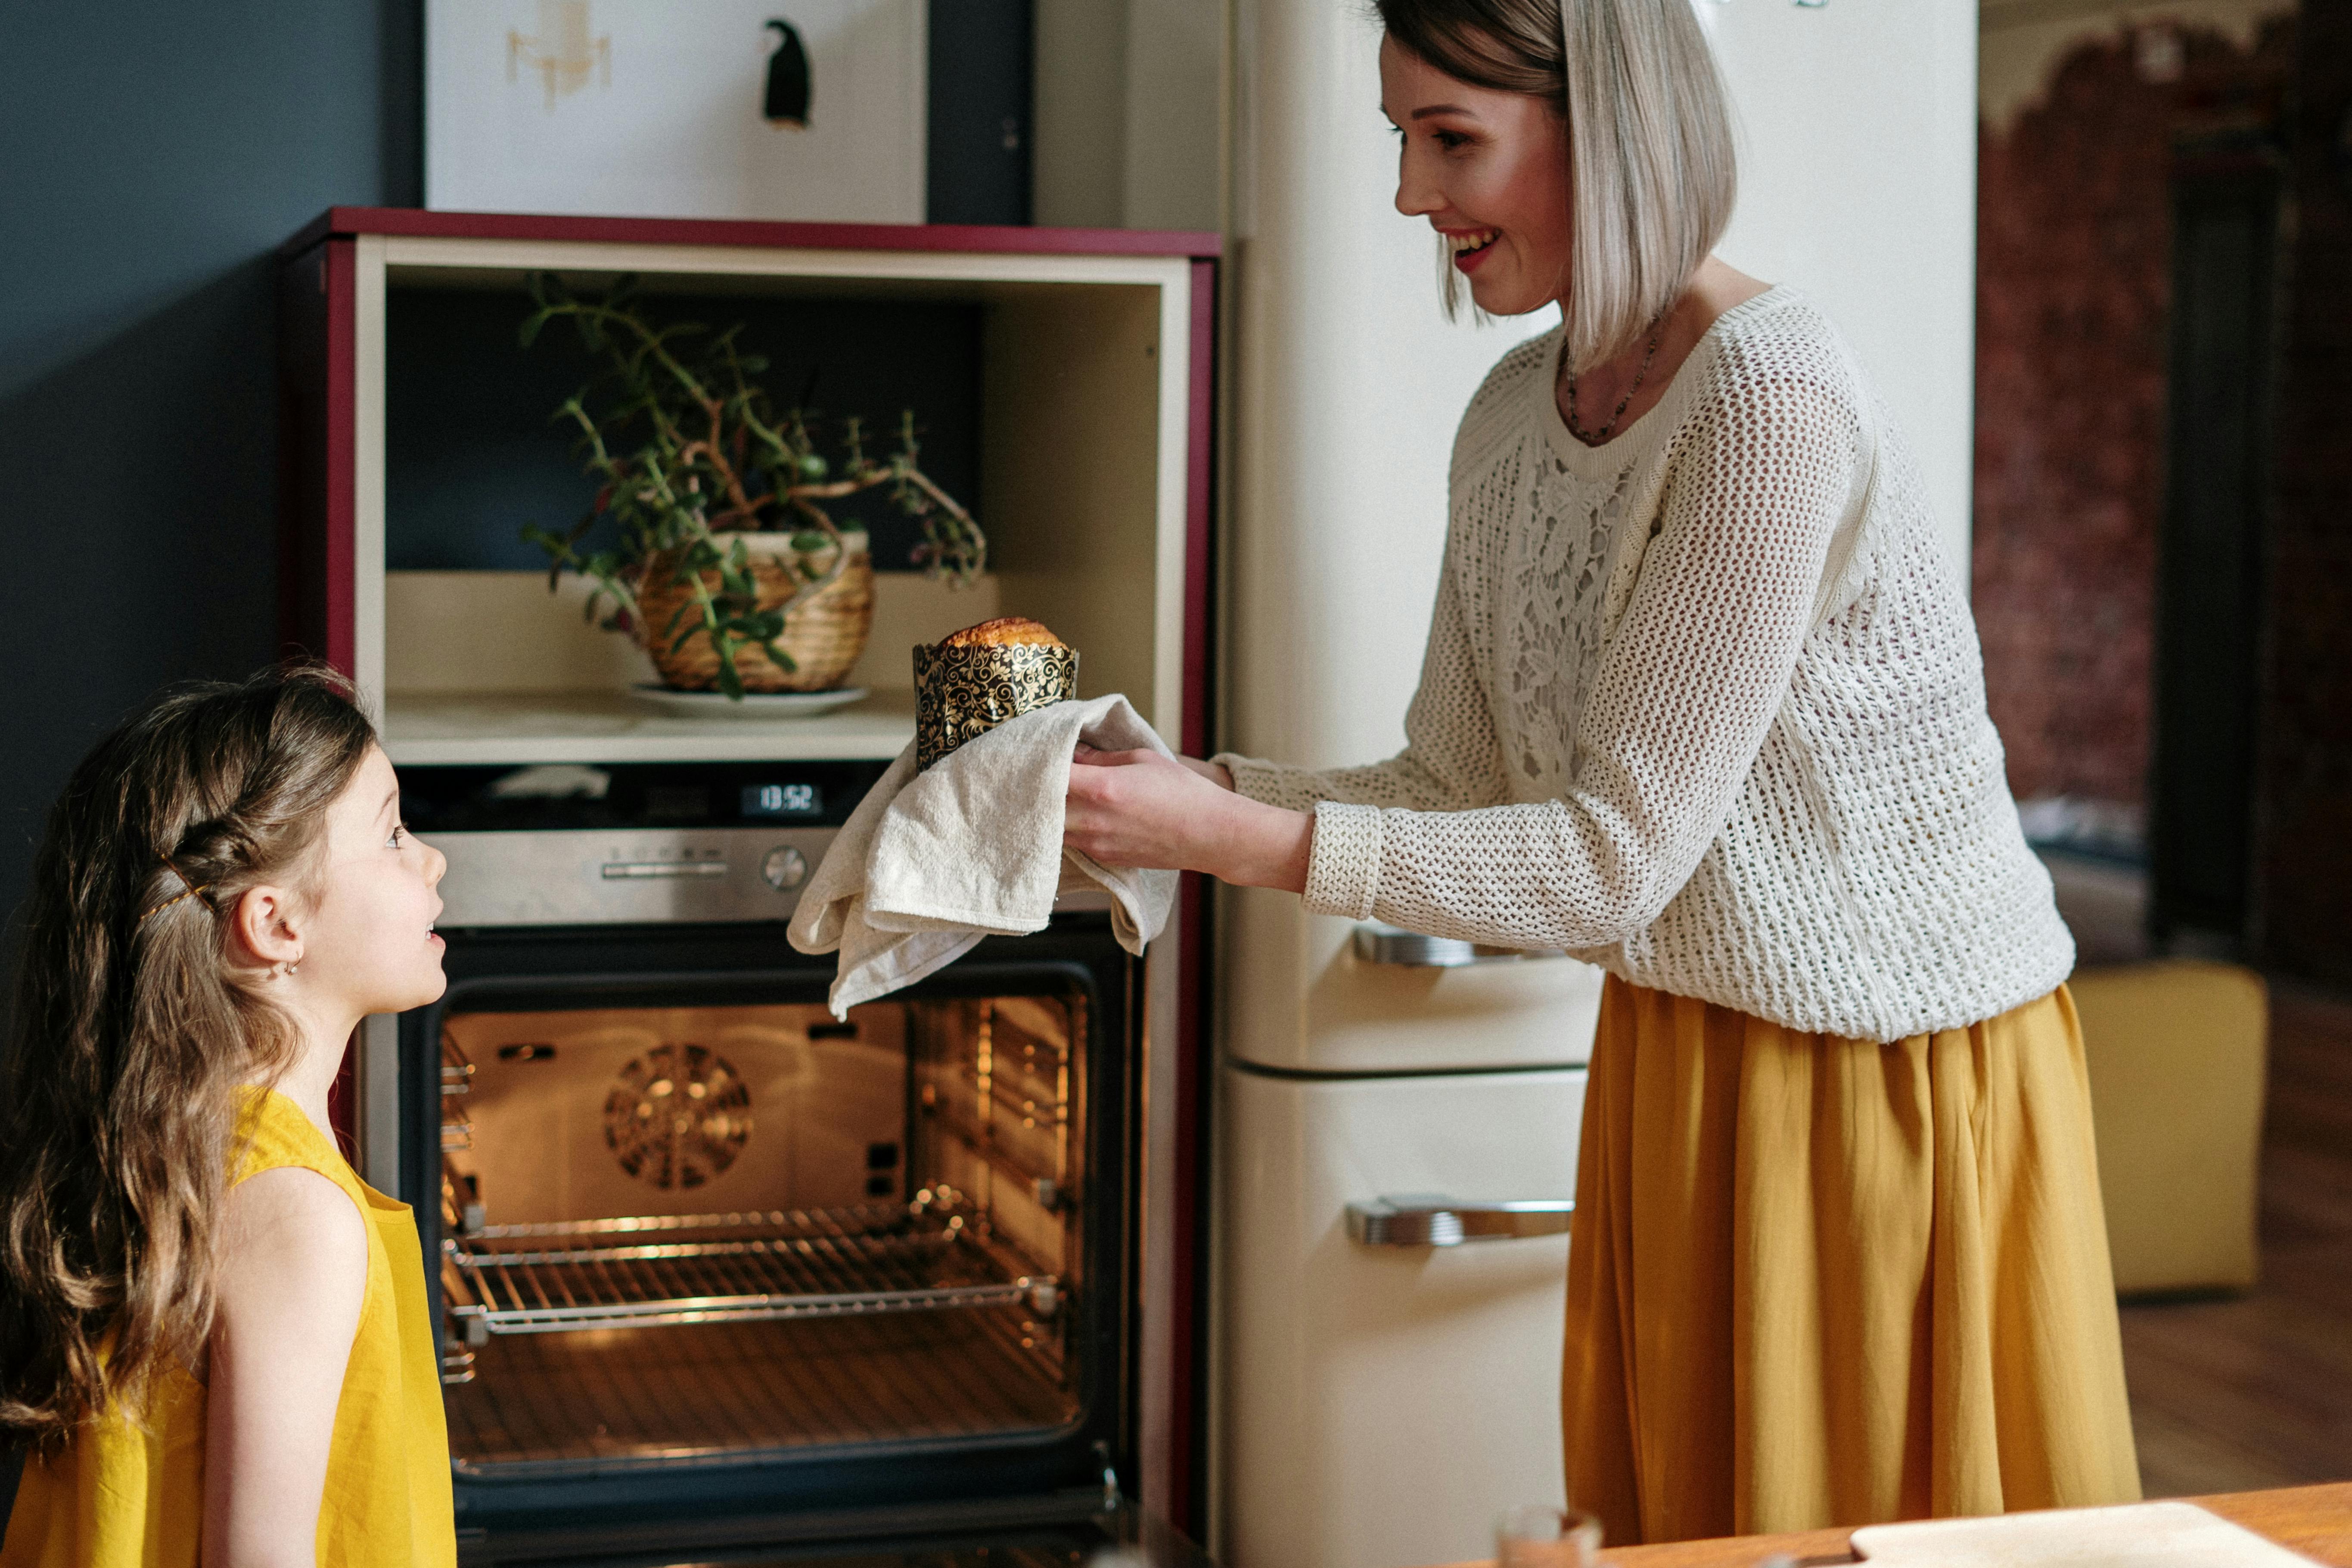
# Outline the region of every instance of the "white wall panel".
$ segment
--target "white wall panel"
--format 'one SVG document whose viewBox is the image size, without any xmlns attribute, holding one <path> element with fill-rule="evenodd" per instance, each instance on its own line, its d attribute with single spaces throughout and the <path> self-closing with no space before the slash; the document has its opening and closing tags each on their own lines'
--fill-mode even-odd
<svg viewBox="0 0 2352 1568">
<path fill-rule="evenodd" d="M 1916 0 L 1901 5 L 1847 0 L 1804 7 L 1781 0 L 1701 0 L 1697 6 L 1730 81 L 1741 126 L 1740 201 L 1719 254 L 1752 276 L 1801 287 L 1845 331 L 1919 458 L 1948 555 L 1966 574 L 1971 511 L 1978 11 L 1975 0 Z"/>
</svg>

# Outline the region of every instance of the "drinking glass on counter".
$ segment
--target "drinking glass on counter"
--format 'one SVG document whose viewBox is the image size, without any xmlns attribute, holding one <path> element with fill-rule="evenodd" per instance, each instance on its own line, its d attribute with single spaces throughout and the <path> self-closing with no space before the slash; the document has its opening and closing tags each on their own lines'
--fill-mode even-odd
<svg viewBox="0 0 2352 1568">
<path fill-rule="evenodd" d="M 1506 1511 L 1496 1522 L 1496 1568 L 1597 1568 L 1602 1530 L 1599 1520 L 1591 1514 L 1563 1511 L 1545 1505 L 1526 1505 Z"/>
</svg>

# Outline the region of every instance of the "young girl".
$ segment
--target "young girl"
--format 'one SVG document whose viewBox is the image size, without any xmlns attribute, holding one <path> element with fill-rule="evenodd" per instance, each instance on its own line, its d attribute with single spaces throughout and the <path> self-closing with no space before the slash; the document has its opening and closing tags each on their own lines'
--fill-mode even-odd
<svg viewBox="0 0 2352 1568">
<path fill-rule="evenodd" d="M 358 1181 L 328 1128 L 328 1090 L 360 1018 L 428 1004 L 444 991 L 436 889 L 446 862 L 404 830 L 394 773 L 345 683 L 329 672 L 299 668 L 171 695 L 106 738 L 79 768 L 53 809 L 26 904 L 11 1036 L 0 1063 L 0 1445 L 23 1468 L 0 1548 L 0 1568 L 449 1564 L 456 1561 L 449 1472 L 436 1344 L 411 1211 Z"/>
<path fill-rule="evenodd" d="M 1916 465 L 1841 334 L 1801 294 L 1745 277 L 1710 254 L 1734 206 L 1729 106 L 1688 0 L 1381 0 L 1382 108 L 1400 139 L 1398 210 L 1435 228 L 1452 282 L 1496 317 L 1559 303 L 1563 326 L 1506 353 L 1467 409 L 1454 447 L 1450 534 L 1405 752 L 1383 763 L 1324 772 L 1234 756 L 1183 766 L 1149 752 L 1081 758 L 1069 777 L 1068 841 L 1106 863 L 1183 868 L 1301 893 L 1312 911 L 1496 944 L 1565 947 L 1608 971 L 1585 1105 L 1568 1288 L 1563 1421 L 1569 1494 L 1620 1543 L 2127 1500 L 2138 1493 L 2079 1036 L 2064 983 L 2074 951 L 2008 796 L 1963 588 L 1940 552 Z"/>
</svg>

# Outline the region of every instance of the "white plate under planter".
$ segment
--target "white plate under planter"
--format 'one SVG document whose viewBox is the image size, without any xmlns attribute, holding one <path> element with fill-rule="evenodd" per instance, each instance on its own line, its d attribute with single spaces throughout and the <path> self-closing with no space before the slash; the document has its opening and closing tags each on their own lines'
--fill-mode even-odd
<svg viewBox="0 0 2352 1568">
<path fill-rule="evenodd" d="M 769 720 L 813 717 L 858 702 L 869 695 L 869 689 L 855 687 L 804 692 L 746 693 L 740 700 L 721 692 L 677 690 L 650 681 L 633 684 L 633 692 L 641 700 L 673 716 L 698 720 Z"/>
</svg>

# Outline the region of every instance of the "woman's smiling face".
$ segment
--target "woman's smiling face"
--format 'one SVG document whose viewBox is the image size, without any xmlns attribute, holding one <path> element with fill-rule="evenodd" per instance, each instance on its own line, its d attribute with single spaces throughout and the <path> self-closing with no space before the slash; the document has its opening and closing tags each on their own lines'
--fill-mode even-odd
<svg viewBox="0 0 2352 1568">
<path fill-rule="evenodd" d="M 1475 303 L 1492 315 L 1522 315 L 1558 299 L 1567 286 L 1570 250 L 1567 148 L 1561 116 L 1538 98 L 1463 83 L 1384 37 L 1381 49 L 1381 107 L 1402 140 L 1396 208 L 1407 216 L 1425 216 L 1454 249 L 1453 264 L 1466 279 Z"/>
</svg>

